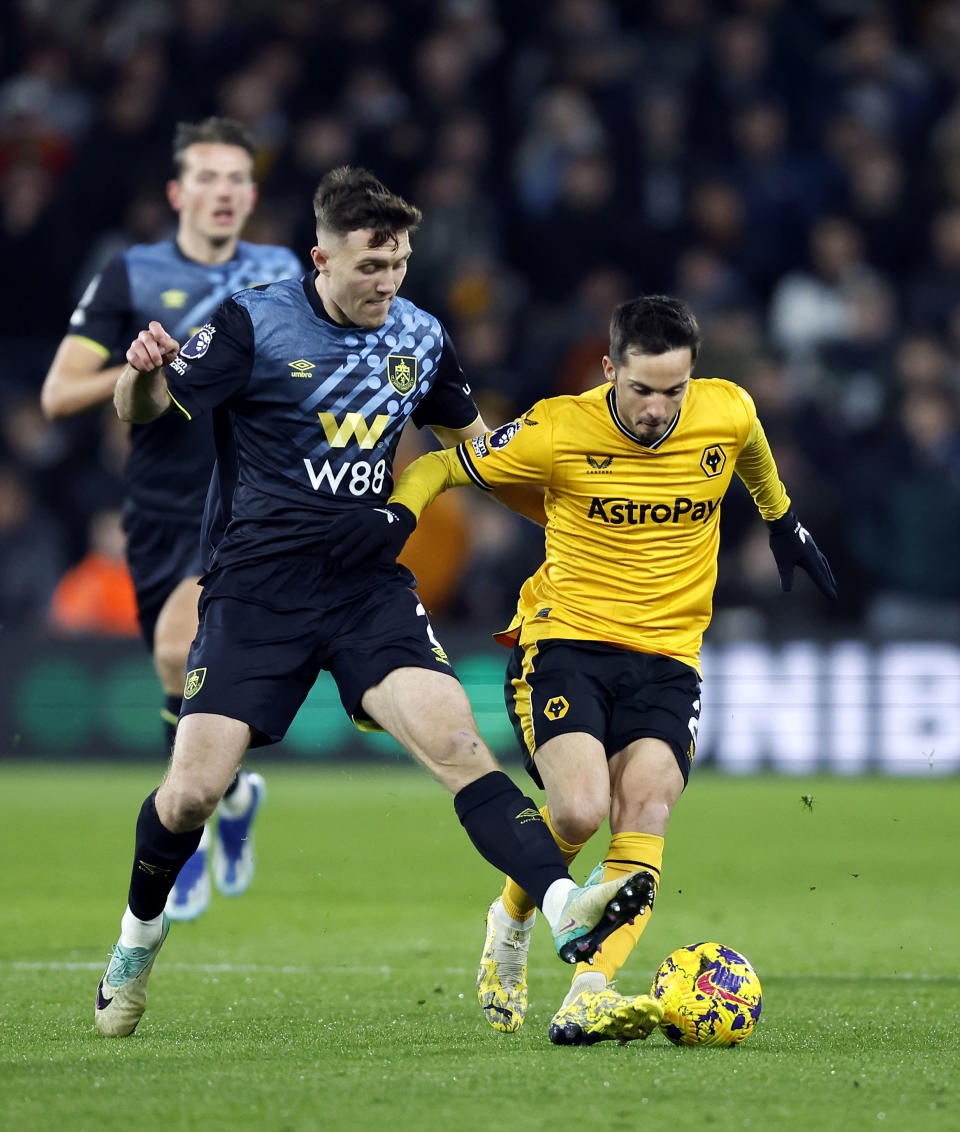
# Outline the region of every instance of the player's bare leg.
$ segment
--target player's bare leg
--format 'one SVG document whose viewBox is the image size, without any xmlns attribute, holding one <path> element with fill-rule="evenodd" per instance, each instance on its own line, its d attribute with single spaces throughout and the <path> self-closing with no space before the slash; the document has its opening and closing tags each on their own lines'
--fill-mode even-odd
<svg viewBox="0 0 960 1132">
<path fill-rule="evenodd" d="M 540 810 L 568 865 L 605 818 L 609 804 L 609 779 L 605 753 L 601 744 L 591 736 L 583 733 L 571 733 L 554 737 L 537 749 L 534 759 L 547 787 L 548 804 Z M 477 978 L 478 1001 L 485 1018 L 494 1029 L 508 1033 L 518 1031 L 524 1022 L 528 1001 L 527 961 L 536 907 L 528 894 L 509 876 L 502 893 L 488 908 L 485 937 Z M 559 818 L 552 807 L 551 800 L 556 802 Z"/>
<path fill-rule="evenodd" d="M 108 1036 L 127 1036 L 135 1030 L 146 1007 L 146 983 L 170 923 L 163 909 L 177 874 L 195 850 L 204 824 L 235 774 L 251 736 L 248 724 L 221 716 L 196 714 L 186 717 L 179 728 L 171 764 L 163 783 L 144 803 L 139 816 L 128 906 L 121 921 L 121 934 L 97 990 L 95 1022 L 100 1032 Z"/>
<path fill-rule="evenodd" d="M 206 829 L 196 852 L 180 871 L 167 903 L 166 912 L 171 919 L 180 921 L 196 919 L 208 908 L 211 898 L 211 885 L 208 861 L 212 840 L 213 872 L 219 891 L 230 896 L 241 895 L 252 883 L 255 867 L 254 844 L 251 829 L 255 817 L 266 796 L 265 782 L 260 774 L 239 771 L 229 786 L 219 808 L 219 818 L 211 839 L 211 826 Z M 154 633 L 154 663 L 167 700 L 164 715 L 172 741 L 184 688 L 187 659 L 198 625 L 197 605 L 201 591 L 198 577 L 188 577 L 181 581 L 168 597 L 158 617 Z"/>
<path fill-rule="evenodd" d="M 392 736 L 445 787 L 454 794 L 483 775 L 500 770 L 497 762 L 479 734 L 469 701 L 459 681 L 451 675 L 419 668 L 397 668 L 363 695 L 362 709 Z"/>
<path fill-rule="evenodd" d="M 182 580 L 169 595 L 158 616 L 154 632 L 154 665 L 165 695 L 183 697 L 187 657 L 198 628 L 198 617 L 197 606 L 201 591 L 198 577 L 189 577 Z"/>
<path fill-rule="evenodd" d="M 158 616 L 154 631 L 153 661 L 164 692 L 164 706 L 161 712 L 168 749 L 172 751 L 184 688 L 187 657 L 198 626 L 197 605 L 201 591 L 197 577 L 189 577 L 182 580 L 168 596 Z M 210 830 L 206 827 L 197 850 L 180 871 L 167 903 L 166 912 L 171 919 L 181 921 L 197 919 L 210 905 L 212 889 L 208 867 Z"/>
<path fill-rule="evenodd" d="M 605 749 L 599 740 L 587 733 L 575 732 L 556 736 L 537 748 L 534 761 L 543 781 L 552 824 L 557 833 L 568 843 L 585 844 L 606 820 L 610 807 L 611 783 Z"/>
<path fill-rule="evenodd" d="M 659 884 L 664 837 L 671 812 L 683 789 L 683 778 L 671 748 L 660 739 L 644 738 L 634 742 L 610 759 L 611 799 L 611 843 L 604 862 L 594 872 L 596 879 L 608 881 L 639 866 L 648 868 Z M 569 991 L 551 1024 L 550 1036 L 553 1043 L 582 1045 L 609 1039 L 622 1041 L 646 1037 L 659 1021 L 658 1005 L 647 995 L 624 996 L 612 987 L 612 980 L 631 954 L 650 919 L 648 915 L 623 926 L 613 933 L 590 965 L 579 964 Z"/>
<path fill-rule="evenodd" d="M 398 668 L 364 694 L 362 709 L 407 748 L 409 752 L 454 794 L 455 810 L 477 849 L 495 868 L 514 876 L 542 909 L 553 930 L 556 950 L 568 962 L 589 958 L 607 935 L 645 906 L 646 893 L 630 879 L 588 889 L 578 888 L 570 878 L 563 858 L 534 803 L 502 772 L 480 736 L 464 690 L 455 677 L 428 669 Z"/>
<path fill-rule="evenodd" d="M 635 741 L 612 757 L 609 764 L 611 785 L 610 823 L 612 832 L 620 833 L 638 829 L 664 838 L 671 813 L 684 788 L 683 777 L 671 748 L 666 742 L 656 738 L 644 738 Z"/>
<path fill-rule="evenodd" d="M 156 794 L 156 812 L 164 826 L 174 834 L 198 829 L 210 817 L 234 776 L 250 741 L 251 733 L 249 725 L 238 720 L 218 715 L 198 713 L 185 716 L 179 724 L 173 757 L 166 775 Z"/>
</svg>

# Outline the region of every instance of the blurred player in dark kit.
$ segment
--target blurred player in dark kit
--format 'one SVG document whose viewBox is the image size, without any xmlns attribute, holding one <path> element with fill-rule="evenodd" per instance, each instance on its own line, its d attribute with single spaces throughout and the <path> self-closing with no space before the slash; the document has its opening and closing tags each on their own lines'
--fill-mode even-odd
<svg viewBox="0 0 960 1132">
<path fill-rule="evenodd" d="M 174 178 L 167 183 L 167 199 L 179 218 L 175 239 L 129 247 L 88 284 L 45 380 L 40 399 L 48 418 L 70 416 L 111 400 L 130 339 L 151 319 L 163 319 L 181 340 L 190 337 L 229 295 L 246 287 L 300 274 L 302 266 L 287 248 L 251 244 L 238 239 L 258 196 L 252 173 L 256 151 L 246 128 L 229 119 L 211 118 L 195 124 L 180 123 L 173 142 Z M 197 627 L 198 578 L 202 572 L 200 532 L 205 500 L 216 456 L 210 416 L 191 429 L 179 414 L 133 426 L 125 477 L 124 523 L 128 563 L 135 586 L 142 635 L 152 653 L 165 698 L 163 715 L 170 751 L 184 690 L 187 655 Z M 221 805 L 213 849 L 213 871 L 219 890 L 237 896 L 251 884 L 254 866 L 251 824 L 266 792 L 261 775 L 240 771 Z M 170 894 L 167 911 L 173 919 L 194 919 L 209 906 L 211 889 L 207 860 L 210 837 L 208 831 Z"/>
</svg>

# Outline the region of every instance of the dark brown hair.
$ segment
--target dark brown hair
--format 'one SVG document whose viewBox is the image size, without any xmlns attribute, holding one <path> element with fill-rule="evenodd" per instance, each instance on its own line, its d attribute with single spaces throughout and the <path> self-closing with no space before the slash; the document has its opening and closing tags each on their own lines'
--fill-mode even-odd
<svg viewBox="0 0 960 1132">
<path fill-rule="evenodd" d="M 609 355 L 615 366 L 623 365 L 628 352 L 657 355 L 685 347 L 690 347 L 692 364 L 696 362 L 701 346 L 700 330 L 692 311 L 681 300 L 663 295 L 639 296 L 616 306 L 611 319 Z"/>
<path fill-rule="evenodd" d="M 251 134 L 244 125 L 233 119 L 213 116 L 196 123 L 181 122 L 177 124 L 173 144 L 173 162 L 177 179 L 183 174 L 185 163 L 185 153 L 187 148 L 195 144 L 221 144 L 238 146 L 246 150 L 254 161 L 258 153 Z"/>
<path fill-rule="evenodd" d="M 422 217 L 420 210 L 389 190 L 369 171 L 360 167 L 341 166 L 328 173 L 319 184 L 313 201 L 319 240 L 323 231 L 342 236 L 359 229 L 373 229 L 374 235 L 370 242 L 370 247 L 380 247 L 389 242 L 396 242 L 398 233 L 415 231 Z"/>
</svg>

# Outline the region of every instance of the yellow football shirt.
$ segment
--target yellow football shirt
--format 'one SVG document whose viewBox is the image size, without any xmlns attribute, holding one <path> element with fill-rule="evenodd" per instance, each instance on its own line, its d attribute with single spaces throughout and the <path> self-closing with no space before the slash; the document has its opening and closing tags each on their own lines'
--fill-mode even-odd
<svg viewBox="0 0 960 1132">
<path fill-rule="evenodd" d="M 445 488 L 470 482 L 488 490 L 509 483 L 531 483 L 545 486 L 546 542 L 544 563 L 522 586 L 516 617 L 504 635 L 524 643 L 551 638 L 596 640 L 639 651 L 667 655 L 697 668 L 702 635 L 710 620 L 717 569 L 720 504 L 735 471 L 744 479 L 765 519 L 779 518 L 790 506 L 750 396 L 736 384 L 718 379 L 693 379 L 674 423 L 654 446 L 645 446 L 626 429 L 617 415 L 613 386 L 607 383 L 580 395 L 544 399 L 515 421 L 453 449 L 420 457 L 402 475 L 390 500 L 405 504 L 417 517 L 428 501 Z"/>
</svg>

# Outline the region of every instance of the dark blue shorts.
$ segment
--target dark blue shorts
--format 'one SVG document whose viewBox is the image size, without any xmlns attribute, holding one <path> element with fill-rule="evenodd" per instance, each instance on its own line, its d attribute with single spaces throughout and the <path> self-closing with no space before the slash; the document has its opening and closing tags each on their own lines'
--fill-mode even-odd
<svg viewBox="0 0 960 1132">
<path fill-rule="evenodd" d="M 505 680 L 505 698 L 528 773 L 542 789 L 543 783 L 532 759 L 537 748 L 556 735 L 580 732 L 588 733 L 603 744 L 609 759 L 636 739 L 650 737 L 661 739 L 671 747 L 686 784 L 694 754 L 700 710 L 700 680 L 694 669 L 670 657 L 628 650 L 604 643 L 574 640 L 547 640 L 513 647 Z"/>
<path fill-rule="evenodd" d="M 319 599 L 312 606 L 283 609 L 269 608 L 234 596 L 202 595 L 199 629 L 188 658 L 186 686 L 180 715 L 209 712 L 246 722 L 253 731 L 252 747 L 280 741 L 322 670 L 329 671 L 336 682 L 344 708 L 360 729 L 379 729 L 361 710 L 362 695 L 396 668 L 417 667 L 455 675 L 415 591 L 404 578 L 385 580 L 374 589 L 340 603 L 324 605 Z"/>
<path fill-rule="evenodd" d="M 193 523 L 167 518 L 146 517 L 135 512 L 129 506 L 125 509 L 123 523 L 126 536 L 126 556 L 136 595 L 141 634 L 149 649 L 153 650 L 155 626 L 163 605 L 176 587 L 184 579 L 202 574 L 200 516 Z"/>
</svg>

